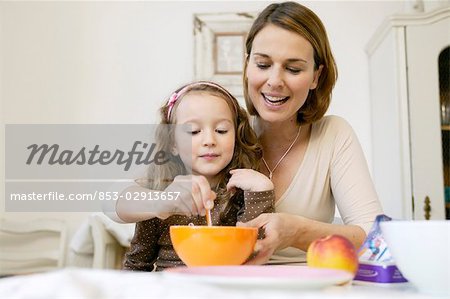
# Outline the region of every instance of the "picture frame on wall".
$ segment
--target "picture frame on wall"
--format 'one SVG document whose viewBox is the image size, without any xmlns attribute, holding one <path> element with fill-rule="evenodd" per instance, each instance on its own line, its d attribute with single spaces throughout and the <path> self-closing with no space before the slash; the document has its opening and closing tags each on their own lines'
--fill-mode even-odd
<svg viewBox="0 0 450 299">
<path fill-rule="evenodd" d="M 252 13 L 226 13 L 194 14 L 194 72 L 195 80 L 208 80 L 213 81 L 223 86 L 228 90 L 243 104 L 243 97 L 242 74 L 244 66 L 245 56 L 245 38 L 257 14 L 256 12 Z"/>
<path fill-rule="evenodd" d="M 214 39 L 214 68 L 215 66 L 214 74 L 219 75 L 241 75 L 244 67 L 245 52 L 244 48 L 245 38 L 245 34 L 241 33 L 216 33 Z"/>
</svg>

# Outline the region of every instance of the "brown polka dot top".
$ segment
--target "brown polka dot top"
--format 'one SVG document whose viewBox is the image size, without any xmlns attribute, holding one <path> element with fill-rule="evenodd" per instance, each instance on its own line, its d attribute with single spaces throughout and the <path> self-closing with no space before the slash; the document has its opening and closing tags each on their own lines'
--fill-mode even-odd
<svg viewBox="0 0 450 299">
<path fill-rule="evenodd" d="M 123 268 L 127 270 L 144 271 L 161 271 L 165 268 L 180 266 L 184 265 L 175 252 L 170 239 L 169 229 L 171 225 L 187 225 L 192 222 L 195 225 L 206 225 L 206 218 L 203 216 L 186 216 L 176 215 L 163 220 L 158 218 L 154 218 L 144 221 L 136 223 L 135 233 L 129 249 L 125 255 Z M 214 208 L 211 212 L 211 216 L 213 225 L 224 226 L 235 226 L 237 221 L 246 222 L 255 218 L 262 213 L 269 213 L 274 212 L 274 207 L 275 195 L 273 190 L 269 191 L 257 192 L 244 191 L 246 192 L 239 192 L 234 196 L 238 196 L 236 205 L 231 206 L 227 213 L 223 212 L 226 202 L 216 200 Z M 260 231 L 259 237 L 262 237 L 262 232 Z"/>
</svg>

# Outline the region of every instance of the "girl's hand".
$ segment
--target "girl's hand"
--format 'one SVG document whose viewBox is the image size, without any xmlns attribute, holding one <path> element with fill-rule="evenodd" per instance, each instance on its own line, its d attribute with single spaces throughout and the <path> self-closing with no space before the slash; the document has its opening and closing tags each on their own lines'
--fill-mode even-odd
<svg viewBox="0 0 450 299">
<path fill-rule="evenodd" d="M 241 189 L 245 191 L 253 191 L 253 192 L 274 190 L 274 186 L 272 182 L 263 174 L 257 171 L 249 169 L 235 169 L 230 171 L 231 177 L 227 185 L 227 190 L 237 188 Z"/>
<path fill-rule="evenodd" d="M 245 264 L 263 264 L 267 262 L 276 250 L 284 249 L 294 243 L 299 233 L 297 228 L 300 220 L 297 216 L 283 213 L 268 213 L 260 215 L 254 219 L 245 223 L 239 222 L 238 221 L 237 226 L 250 227 L 264 228 L 265 234 L 265 238 L 257 241 L 254 250 L 257 255 Z"/>
<path fill-rule="evenodd" d="M 214 206 L 214 201 L 217 195 L 211 189 L 209 183 L 204 176 L 187 175 L 185 176 L 176 176 L 174 180 L 164 191 L 167 192 L 179 192 L 178 200 L 166 201 L 164 206 L 159 209 L 158 217 L 163 219 L 175 214 L 187 215 L 188 216 L 205 215 L 207 209 L 212 209 Z"/>
</svg>

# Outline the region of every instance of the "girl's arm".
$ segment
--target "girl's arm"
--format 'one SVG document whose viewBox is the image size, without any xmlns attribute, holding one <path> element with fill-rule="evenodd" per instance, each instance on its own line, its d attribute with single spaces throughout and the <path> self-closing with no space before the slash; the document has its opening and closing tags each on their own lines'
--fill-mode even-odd
<svg viewBox="0 0 450 299">
<path fill-rule="evenodd" d="M 237 221 L 241 222 L 245 222 L 255 218 L 263 213 L 270 213 L 274 212 L 274 207 L 275 197 L 273 183 L 263 174 L 251 169 L 236 169 L 229 171 L 232 175 L 227 185 L 227 189 L 238 188 L 244 190 L 244 204 L 242 208 L 238 213 Z"/>
<path fill-rule="evenodd" d="M 256 192 L 250 191 L 244 191 L 244 205 L 238 213 L 238 217 L 237 218 L 238 222 L 246 222 L 251 220 L 255 218 L 264 213 L 272 213 L 275 211 L 274 207 L 275 195 L 273 189 L 268 191 L 260 191 Z"/>
<path fill-rule="evenodd" d="M 216 195 L 210 188 L 208 181 L 202 176 L 177 176 L 171 184 L 163 191 L 152 190 L 136 185 L 131 186 L 122 191 L 117 201 L 105 213 L 112 219 L 118 222 L 124 222 L 129 223 L 143 221 L 157 217 L 157 218 L 164 219 L 174 214 L 191 216 L 194 215 L 205 215 L 205 207 L 212 208 Z M 115 219 L 114 215 L 118 216 Z"/>
<path fill-rule="evenodd" d="M 144 200 L 137 194 L 155 194 L 156 190 L 152 190 L 142 187 L 138 185 L 134 185 L 127 188 L 122 191 L 121 195 L 116 203 L 115 207 L 115 211 L 119 219 L 126 223 L 130 223 L 148 220 L 157 217 L 159 218 L 164 210 L 164 206 L 161 206 L 161 203 L 153 200 Z M 130 195 L 138 197 L 133 198 L 129 201 Z"/>
<path fill-rule="evenodd" d="M 130 248 L 126 253 L 123 268 L 124 270 L 145 271 L 154 271 L 154 263 L 156 262 L 159 252 L 160 247 L 158 244 L 158 240 L 160 235 L 161 225 L 161 220 L 157 218 L 155 218 L 145 221 L 136 223 L 136 227 L 134 236 L 131 242 Z"/>
</svg>

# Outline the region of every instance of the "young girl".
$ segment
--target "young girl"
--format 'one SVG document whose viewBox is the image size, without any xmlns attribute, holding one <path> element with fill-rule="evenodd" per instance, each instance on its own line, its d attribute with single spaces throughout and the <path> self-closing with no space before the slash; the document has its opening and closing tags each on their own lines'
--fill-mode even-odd
<svg viewBox="0 0 450 299">
<path fill-rule="evenodd" d="M 255 134 L 250 127 L 246 112 L 232 95 L 222 87 L 214 83 L 206 81 L 199 81 L 187 85 L 175 91 L 160 110 L 162 119 L 160 127 L 156 135 L 158 149 L 171 154 L 170 162 L 154 166 L 149 172 L 146 187 L 152 190 L 169 190 L 168 185 L 181 181 L 193 182 L 197 180 L 207 180 L 216 197 L 211 213 L 212 225 L 235 226 L 238 221 L 245 222 L 255 218 L 262 213 L 274 212 L 274 194 L 272 182 L 264 175 L 254 170 L 258 168 L 262 153 Z M 163 220 L 157 217 L 136 224 L 136 228 L 130 249 L 125 255 L 124 270 L 161 271 L 165 268 L 183 265 L 172 246 L 169 231 L 170 225 L 206 225 L 206 220 L 202 212 L 192 216 L 174 215 Z M 203 207 L 197 207 L 200 212 Z M 170 190 L 176 191 L 176 187 Z"/>
</svg>

